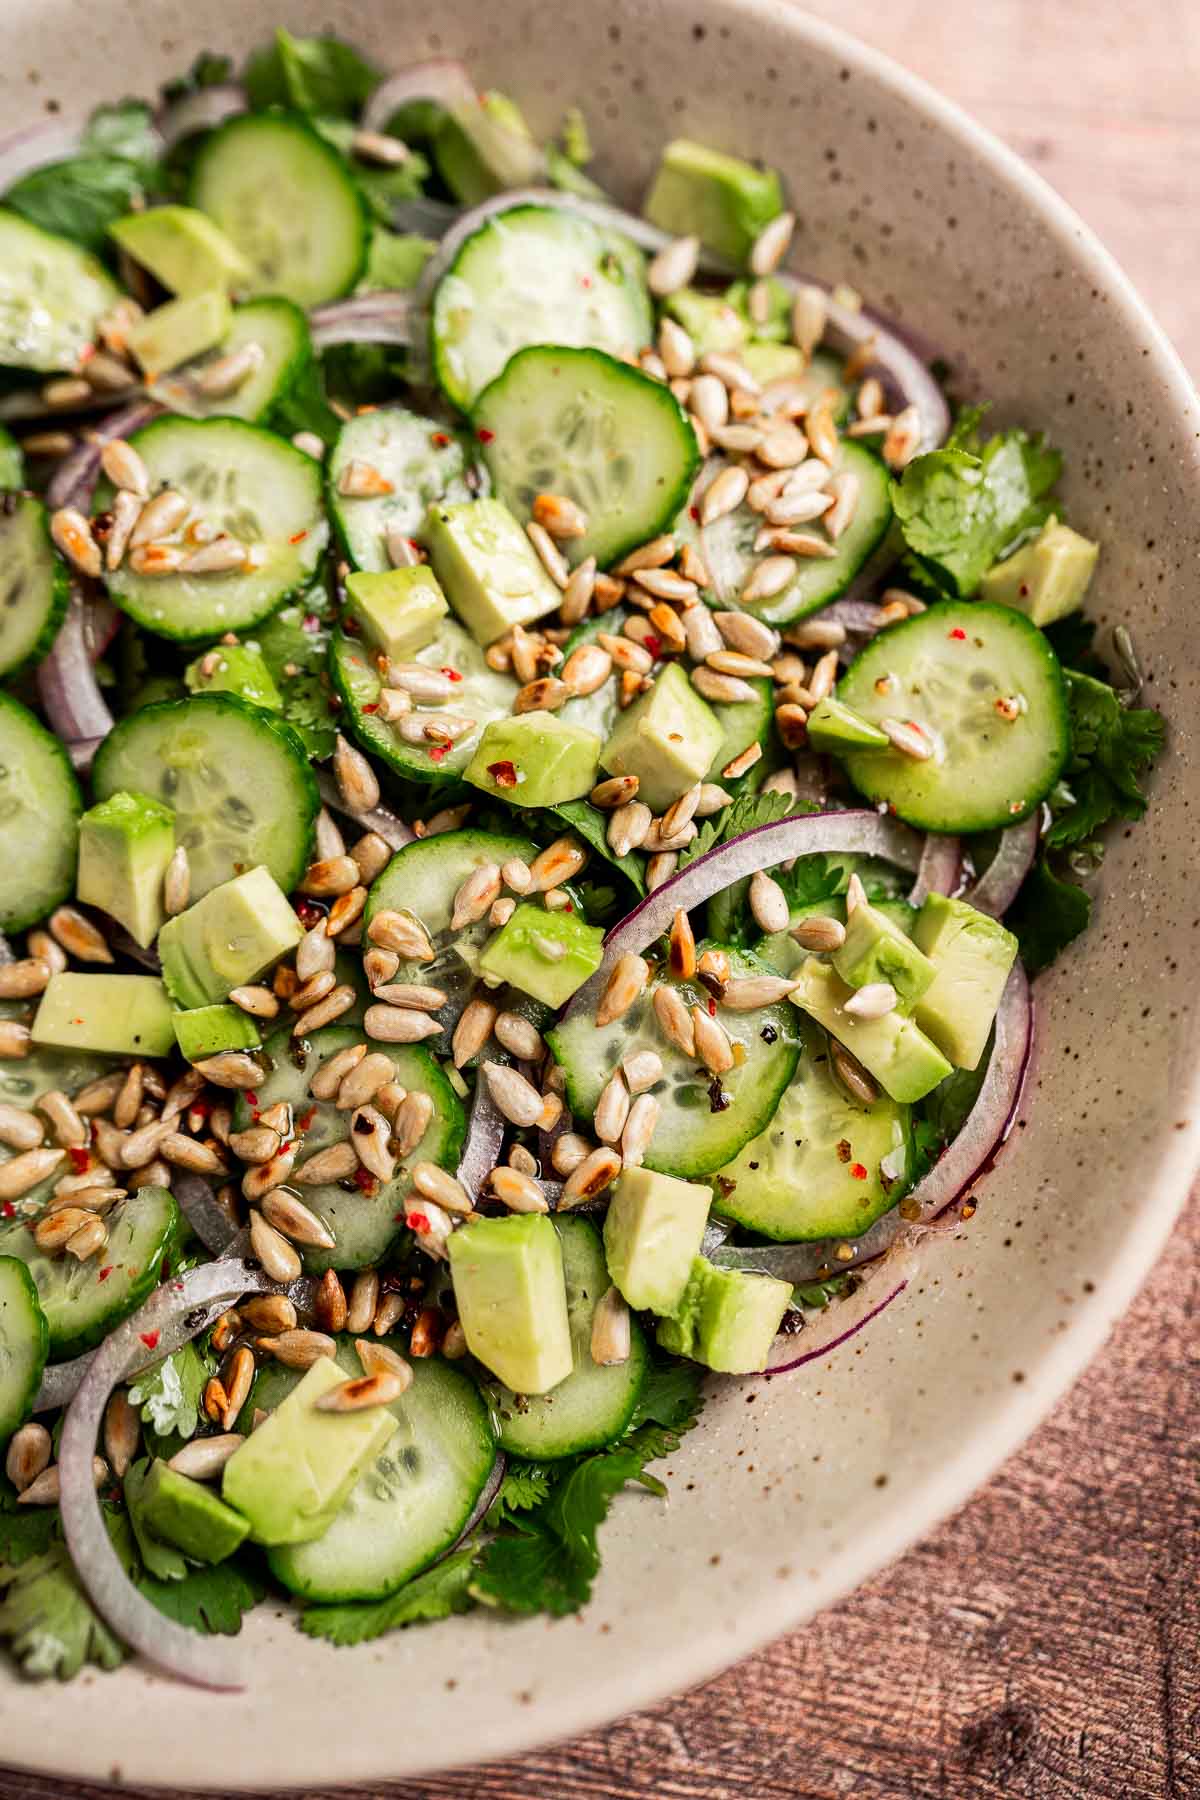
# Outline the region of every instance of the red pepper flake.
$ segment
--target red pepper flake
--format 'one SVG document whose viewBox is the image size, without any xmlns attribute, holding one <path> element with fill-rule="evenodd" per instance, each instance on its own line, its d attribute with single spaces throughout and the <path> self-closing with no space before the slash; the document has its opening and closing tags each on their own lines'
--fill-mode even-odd
<svg viewBox="0 0 1200 1800">
<path fill-rule="evenodd" d="M 707 1001 L 707 1006 L 710 1017 L 715 1017 L 717 1012 L 717 1004 L 715 998 L 709 997 Z"/>
<path fill-rule="evenodd" d="M 108 1265 L 98 1270 L 98 1281 L 106 1281 L 113 1272 L 114 1265 Z"/>
<path fill-rule="evenodd" d="M 443 666 L 439 671 L 449 680 L 453 683 L 461 682 L 464 678 L 461 672 L 449 666 Z"/>
<path fill-rule="evenodd" d="M 447 744 L 445 745 L 436 745 L 430 748 L 429 753 L 430 759 L 435 763 L 440 763 L 446 756 L 449 752 L 451 746 Z"/>
<path fill-rule="evenodd" d="M 1019 593 L 1020 597 L 1026 598 L 1029 596 L 1030 590 L 1029 586 L 1026 582 L 1019 583 Z"/>
<path fill-rule="evenodd" d="M 426 1214 L 416 1212 L 408 1213 L 405 1222 L 410 1230 L 417 1232 L 430 1232 L 430 1222 Z"/>
<path fill-rule="evenodd" d="M 500 788 L 514 788 L 518 785 L 516 768 L 512 761 L 502 760 L 487 766 L 487 772 Z"/>
<path fill-rule="evenodd" d="M 495 433 L 490 429 L 481 427 L 477 431 L 477 436 L 479 441 L 485 445 L 494 441 Z"/>
<path fill-rule="evenodd" d="M 258 1107 L 258 1094 L 252 1091 L 245 1091 L 245 1098 L 248 1105 L 253 1108 Z"/>
<path fill-rule="evenodd" d="M 961 641 L 965 641 L 967 635 L 964 629 L 957 627 L 948 632 L 948 637 L 952 640 Z"/>
<path fill-rule="evenodd" d="M 585 273 L 580 278 L 580 285 L 585 291 L 590 290 L 593 284 L 593 280 L 591 276 Z"/>
<path fill-rule="evenodd" d="M 376 703 L 367 703 L 361 709 L 364 714 L 374 714 L 378 712 L 380 706 Z"/>
<path fill-rule="evenodd" d="M 208 1118 L 213 1109 L 213 1101 L 203 1095 L 199 1095 L 190 1105 L 188 1109 L 189 1114 L 196 1114 L 201 1121 Z"/>
<path fill-rule="evenodd" d="M 69 1146 L 68 1153 L 75 1174 L 83 1174 L 87 1172 L 90 1166 L 91 1160 L 89 1151 L 85 1147 Z"/>
<path fill-rule="evenodd" d="M 434 447 L 439 448 L 444 448 L 449 446 L 451 441 L 450 437 L 445 432 L 437 431 L 432 434 L 431 441 Z"/>
<path fill-rule="evenodd" d="M 312 1123 L 317 1111 L 315 1104 L 295 1119 L 296 1129 L 301 1132 L 308 1130 Z"/>
<path fill-rule="evenodd" d="M 377 1188 L 377 1180 L 368 1170 L 361 1166 L 355 1171 L 354 1181 L 359 1190 L 369 1197 L 373 1196 Z"/>
<path fill-rule="evenodd" d="M 310 612 L 303 617 L 302 624 L 302 629 L 311 634 L 319 633 L 322 623 L 319 615 Z"/>
<path fill-rule="evenodd" d="M 10 1218 L 15 1216 L 15 1205 L 10 1201 L 5 1201 L 0 1207 L 0 1214 L 5 1218 Z"/>
<path fill-rule="evenodd" d="M 307 537 L 308 533 L 307 529 L 303 529 L 289 536 L 289 543 L 294 545 L 300 543 Z"/>
<path fill-rule="evenodd" d="M 647 634 L 643 640 L 644 646 L 656 660 L 661 654 L 662 648 L 661 639 L 653 634 Z"/>
<path fill-rule="evenodd" d="M 295 903 L 295 909 L 298 919 L 308 928 L 312 928 L 325 916 L 322 909 L 314 905 L 311 901 L 302 898 Z"/>
<path fill-rule="evenodd" d="M 139 1334 L 140 1340 L 148 1349 L 153 1350 L 158 1346 L 160 1339 L 160 1333 L 157 1329 L 149 1332 Z"/>
<path fill-rule="evenodd" d="M 868 1179 L 868 1171 L 865 1165 L 859 1162 L 856 1162 L 851 1165 L 850 1172 L 854 1179 L 862 1181 Z"/>
<path fill-rule="evenodd" d="M 689 516 L 693 522 L 699 524 L 701 515 L 697 504 L 691 504 L 688 509 Z"/>
</svg>

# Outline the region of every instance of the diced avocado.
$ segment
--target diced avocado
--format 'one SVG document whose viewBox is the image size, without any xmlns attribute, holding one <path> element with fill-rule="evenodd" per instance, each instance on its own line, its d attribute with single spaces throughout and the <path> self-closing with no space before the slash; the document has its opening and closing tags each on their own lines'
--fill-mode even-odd
<svg viewBox="0 0 1200 1800">
<path fill-rule="evenodd" d="M 304 930 L 286 897 L 266 867 L 260 866 L 215 887 L 182 913 L 167 921 L 159 934 L 158 947 L 165 982 L 172 996 L 182 1008 L 196 1008 L 226 999 L 232 988 L 254 981 L 299 942 Z"/>
<path fill-rule="evenodd" d="M 139 945 L 150 946 L 165 917 L 162 896 L 163 877 L 175 849 L 174 813 L 152 796 L 121 791 L 85 811 L 79 824 L 79 855 L 76 890 L 79 900 L 102 909 L 124 926 Z"/>
<path fill-rule="evenodd" d="M 255 1049 L 261 1044 L 261 1032 L 254 1019 L 240 1008 L 229 1004 L 214 1004 L 177 1012 L 173 1015 L 173 1027 L 180 1052 L 188 1062 L 194 1063 L 222 1052 Z"/>
<path fill-rule="evenodd" d="M 173 300 L 155 309 L 131 326 L 127 335 L 128 348 L 148 378 L 152 379 L 196 358 L 220 344 L 228 334 L 232 316 L 229 300 L 223 292 L 210 290 Z"/>
<path fill-rule="evenodd" d="M 228 692 L 266 710 L 283 711 L 283 701 L 266 661 L 254 643 L 215 647 L 197 658 L 186 668 L 184 680 L 191 693 Z"/>
<path fill-rule="evenodd" d="M 959 1068 L 976 1069 L 985 1047 L 1000 999 L 1018 951 L 1018 939 L 998 921 L 959 900 L 931 893 L 921 907 L 914 930 L 914 940 L 934 966 L 934 979 L 917 1004 L 914 1015 L 918 1025 Z"/>
<path fill-rule="evenodd" d="M 951 1072 L 951 1064 L 912 1018 L 895 1010 L 875 1019 L 863 1019 L 844 1011 L 845 1003 L 856 991 L 845 984 L 831 966 L 809 956 L 799 969 L 800 985 L 788 998 L 808 1013 L 851 1052 L 894 1100 L 911 1103 L 923 1097 Z"/>
<path fill-rule="evenodd" d="M 822 754 L 844 754 L 851 750 L 870 749 L 885 750 L 890 746 L 886 734 L 843 702 L 830 695 L 819 702 L 807 718 L 807 744 L 809 749 Z"/>
<path fill-rule="evenodd" d="M 696 691 L 679 663 L 670 663 L 652 686 L 621 714 L 600 756 L 601 766 L 614 775 L 636 775 L 639 780 L 638 799 L 659 814 L 697 782 L 703 780 L 724 738 L 724 729 L 709 705 Z"/>
<path fill-rule="evenodd" d="M 638 1167 L 626 1168 L 614 1186 L 604 1224 L 604 1243 L 610 1276 L 624 1298 L 633 1307 L 672 1315 L 682 1302 L 693 1263 L 698 1255 L 712 1200 L 711 1188 Z"/>
<path fill-rule="evenodd" d="M 432 640 L 449 608 L 435 574 L 424 564 L 378 572 L 351 571 L 346 578 L 348 614 L 358 622 L 365 640 L 388 658 L 399 661 L 409 660 Z"/>
<path fill-rule="evenodd" d="M 747 162 L 683 138 L 668 143 L 643 209 L 647 219 L 674 237 L 692 235 L 735 266 L 743 264 L 762 229 L 784 209 L 780 178 L 774 169 L 760 169 Z"/>
<path fill-rule="evenodd" d="M 348 1378 L 332 1357 L 318 1359 L 294 1388 L 226 1463 L 222 1481 L 223 1500 L 248 1520 L 251 1540 L 268 1546 L 306 1542 L 318 1537 L 327 1529 L 364 1469 L 372 1464 L 397 1429 L 398 1419 L 385 1405 L 344 1412 L 318 1410 L 315 1401 Z"/>
<path fill-rule="evenodd" d="M 765 342 L 752 342 L 747 344 L 741 354 L 743 364 L 756 381 L 765 386 L 771 382 L 799 377 L 804 373 L 806 366 L 805 358 L 795 346 Z"/>
<path fill-rule="evenodd" d="M 602 745 L 601 737 L 586 728 L 568 723 L 553 713 L 536 711 L 495 720 L 488 724 L 462 778 L 484 791 L 522 807 L 548 806 L 586 795 L 595 784 Z"/>
<path fill-rule="evenodd" d="M 517 906 L 509 920 L 488 941 L 478 959 L 477 972 L 490 986 L 508 982 L 553 1009 L 562 1006 L 599 967 L 603 956 L 603 929 L 587 924 L 578 914 L 568 911 L 553 912 L 528 901 Z"/>
<path fill-rule="evenodd" d="M 1094 572 L 1099 553 L 1099 546 L 1051 516 L 1035 539 L 985 573 L 980 584 L 980 598 L 1020 610 L 1041 628 L 1071 613 L 1081 605 Z"/>
<path fill-rule="evenodd" d="M 476 1217 L 450 1237 L 447 1250 L 456 1303 L 470 1352 L 517 1394 L 545 1394 L 571 1374 L 573 1365 L 561 1244 L 548 1215 L 526 1214 L 492 1218 Z"/>
<path fill-rule="evenodd" d="M 358 285 L 357 293 L 383 290 L 406 290 L 415 286 L 425 265 L 438 246 L 434 241 L 412 233 L 394 233 L 376 223 L 373 228 L 366 272 Z"/>
<path fill-rule="evenodd" d="M 216 289 L 224 293 L 247 282 L 252 272 L 237 247 L 203 211 L 182 205 L 165 205 L 126 215 L 108 228 L 119 247 L 155 277 L 171 294 L 189 296 Z"/>
<path fill-rule="evenodd" d="M 672 1354 L 685 1355 L 721 1373 L 743 1374 L 765 1369 L 772 1345 L 792 1296 L 792 1284 L 767 1275 L 719 1268 L 698 1256 L 692 1264 L 686 1289 L 675 1316 L 661 1320 L 656 1331 L 658 1344 Z"/>
<path fill-rule="evenodd" d="M 542 172 L 542 155 L 517 105 L 504 94 L 488 91 L 475 102 L 467 102 L 450 108 L 439 121 L 433 140 L 434 159 L 443 181 L 460 203 L 472 207 L 501 192 L 537 184 Z"/>
<path fill-rule="evenodd" d="M 832 953 L 831 961 L 841 979 L 850 987 L 859 988 L 874 983 L 889 983 L 895 990 L 902 1008 L 908 1012 L 932 984 L 936 972 L 933 964 L 902 929 L 885 913 L 865 901 L 861 901 L 847 917 L 844 943 Z"/>
<path fill-rule="evenodd" d="M 741 352 L 747 337 L 747 326 L 742 316 L 721 296 L 701 293 L 688 286 L 677 291 L 664 302 L 664 311 L 685 329 L 691 338 L 697 354 Z"/>
<path fill-rule="evenodd" d="M 173 1010 L 163 981 L 152 975 L 54 973 L 42 995 L 32 1027 L 33 1042 L 62 1048 L 154 1057 L 165 1056 L 174 1048 Z"/>
<path fill-rule="evenodd" d="M 750 338 L 756 342 L 780 345 L 791 345 L 791 317 L 795 290 L 775 277 L 768 277 L 764 281 L 738 280 L 729 286 L 724 296 L 726 303 L 738 313 Z M 756 305 L 755 311 L 759 316 L 751 317 L 750 298 L 752 287 L 757 293 L 766 292 L 766 306 Z"/>
<path fill-rule="evenodd" d="M 517 520 L 500 501 L 489 497 L 446 506 L 433 504 L 426 518 L 426 541 L 436 575 L 454 611 L 482 646 L 489 644 L 518 624 L 526 624 L 558 608 L 561 597 Z"/>
<path fill-rule="evenodd" d="M 142 1512 L 146 1525 L 155 1536 L 200 1562 L 217 1563 L 231 1555 L 247 1537 L 250 1528 L 246 1519 L 199 1482 L 173 1470 L 163 1461 L 155 1458 L 147 1472 L 141 1495 Z"/>
</svg>

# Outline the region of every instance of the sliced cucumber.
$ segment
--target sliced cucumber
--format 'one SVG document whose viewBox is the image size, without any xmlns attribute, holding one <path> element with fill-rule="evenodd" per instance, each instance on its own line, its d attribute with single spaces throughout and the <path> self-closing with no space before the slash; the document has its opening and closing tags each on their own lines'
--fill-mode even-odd
<svg viewBox="0 0 1200 1800">
<path fill-rule="evenodd" d="M 24 456 L 20 445 L 4 427 L 0 425 L 0 490 L 12 491 L 21 488 L 24 482 Z"/>
<path fill-rule="evenodd" d="M 436 955 L 432 963 L 402 963 L 394 980 L 438 985 L 447 995 L 447 1005 L 437 1014 L 445 1029 L 441 1038 L 425 1040 L 430 1048 L 444 1055 L 449 1052 L 449 1038 L 475 984 L 477 959 L 492 930 L 486 918 L 455 933 L 449 929 L 455 894 L 473 871 L 490 863 L 500 867 L 515 857 L 529 863 L 537 853 L 536 846 L 523 836 L 464 829 L 417 841 L 399 850 L 371 887 L 364 916 L 367 926 L 378 911 L 397 910 L 419 919 L 432 940 Z"/>
<path fill-rule="evenodd" d="M 495 1462 L 496 1442 L 487 1409 L 470 1377 L 439 1357 L 412 1360 L 412 1384 L 390 1408 L 399 1426 L 373 1465 L 361 1476 L 329 1528 L 317 1540 L 269 1551 L 271 1571 L 288 1589 L 315 1603 L 375 1599 L 395 1591 L 452 1546 L 467 1522 Z M 272 1411 L 300 1379 L 300 1373 L 273 1366 L 259 1374 L 249 1405 Z M 350 1338 L 338 1342 L 337 1362 L 350 1378 L 363 1372 Z M 407 1343 L 398 1338 L 383 1342 L 405 1355 Z"/>
<path fill-rule="evenodd" d="M 66 571 L 53 546 L 45 507 L 33 497 L 7 494 L 0 503 L 0 677 L 9 676 L 28 660 L 37 660 L 49 650 L 68 605 L 69 583 Z"/>
<path fill-rule="evenodd" d="M 35 1044 L 24 1058 L 0 1061 L 0 1103 L 32 1111 L 37 1097 L 51 1089 L 58 1089 L 71 1098 L 78 1089 L 116 1066 L 122 1060 L 110 1055 L 83 1050 L 67 1050 Z M 0 1006 L 0 1017 L 20 1016 L 29 1002 L 2 1002 Z M 0 1151 L 0 1158 L 7 1159 L 7 1153 Z M 40 1195 L 40 1189 L 33 1189 L 34 1196 Z"/>
<path fill-rule="evenodd" d="M 883 1095 L 869 1108 L 851 1099 L 832 1073 L 825 1034 L 806 1016 L 801 1022 L 802 1049 L 795 1073 L 768 1127 L 743 1147 L 714 1183 L 714 1210 L 750 1230 L 779 1241 L 856 1238 L 903 1197 L 910 1183 L 911 1135 L 910 1108 Z"/>
<path fill-rule="evenodd" d="M 366 267 L 371 232 L 368 207 L 344 159 L 299 116 L 273 112 L 240 115 L 213 132 L 202 145 L 192 168 L 190 202 L 209 214 L 231 239 L 252 267 L 251 295 L 282 296 L 307 309 L 351 291 Z"/>
<path fill-rule="evenodd" d="M 298 306 L 284 298 L 263 298 L 236 308 L 229 332 L 213 356 L 187 368 L 187 376 L 201 375 L 206 363 L 231 356 L 251 346 L 259 349 L 262 358 L 247 379 L 229 395 L 209 400 L 190 396 L 188 409 L 206 417 L 217 416 L 230 417 L 249 422 L 267 421 L 312 370 L 313 355 L 306 316 Z"/>
<path fill-rule="evenodd" d="M 150 794 L 174 808 L 177 841 L 188 850 L 193 900 L 234 875 L 263 863 L 286 893 L 294 887 L 308 863 L 319 795 L 302 743 L 284 720 L 227 694 L 211 693 L 180 701 L 166 701 L 144 707 L 122 719 L 99 747 L 93 768 L 93 787 L 98 799 L 123 790 Z"/>
<path fill-rule="evenodd" d="M 457 1166 L 465 1133 L 464 1109 L 434 1057 L 422 1046 L 372 1044 L 393 1062 L 396 1080 L 406 1091 L 427 1093 L 435 1105 L 432 1120 L 422 1140 L 388 1183 L 370 1182 L 360 1187 L 355 1181 L 297 1186 L 305 1202 L 324 1222 L 336 1241 L 333 1250 L 304 1249 L 305 1266 L 312 1272 L 366 1267 L 381 1258 L 404 1225 L 404 1200 L 411 1186 L 410 1166 L 425 1159 L 451 1169 Z M 303 1146 L 296 1163 L 299 1174 L 310 1155 L 349 1138 L 351 1114 L 323 1101 L 315 1101 L 310 1092 L 311 1079 L 323 1062 L 340 1050 L 363 1040 L 361 1030 L 339 1024 L 314 1032 L 310 1038 L 295 1040 L 287 1026 L 266 1042 L 265 1053 L 273 1069 L 256 1091 L 256 1104 L 240 1096 L 235 1115 L 239 1129 L 253 1122 L 255 1114 L 282 1100 L 291 1105 Z"/>
<path fill-rule="evenodd" d="M 335 528 L 350 561 L 359 569 L 382 571 L 391 567 L 385 537 L 393 528 L 420 543 L 428 505 L 436 502 L 455 503 L 475 497 L 487 486 L 484 472 L 475 461 L 468 437 L 437 422 L 399 406 L 375 408 L 345 422 L 328 457 L 328 501 Z M 390 481 L 394 491 L 379 497 L 347 498 L 339 493 L 339 478 L 350 461 L 363 461 Z"/>
<path fill-rule="evenodd" d="M 1023 613 L 987 602 L 942 602 L 880 634 L 854 661 L 838 686 L 839 697 L 875 724 L 887 718 L 918 724 L 934 752 L 927 760 L 918 760 L 896 749 L 854 752 L 841 760 L 855 788 L 874 803 L 884 802 L 898 817 L 922 829 L 954 833 L 1002 829 L 1029 815 L 1055 785 L 1069 757 L 1071 740 L 1068 702 L 1061 666 L 1047 638 Z"/>
<path fill-rule="evenodd" d="M 527 346 L 551 343 L 595 348 L 619 355 L 640 351 L 652 338 L 652 316 L 641 253 L 623 236 L 606 232 L 567 211 L 549 207 L 519 206 L 492 216 L 463 245 L 435 291 L 431 321 L 431 348 L 436 377 L 452 403 L 466 411 L 516 352 Z"/>
<path fill-rule="evenodd" d="M 67 897 L 73 886 L 77 856 L 78 820 L 83 807 L 78 785 L 64 746 L 23 706 L 7 694 L 0 694 L 0 930 L 11 931 L 37 922 Z"/>
<path fill-rule="evenodd" d="M 106 578 L 111 597 L 143 627 L 159 635 L 184 641 L 246 628 L 265 619 L 312 573 L 328 541 L 319 464 L 281 437 L 244 421 L 223 417 L 201 420 L 166 417 L 153 421 L 130 439 L 147 466 L 152 489 L 172 488 L 192 503 L 193 515 L 245 545 L 257 561 L 246 573 L 136 575 L 128 562 Z"/>
<path fill-rule="evenodd" d="M 885 536 L 892 522 L 891 475 L 881 460 L 859 443 L 842 440 L 841 468 L 859 478 L 859 499 L 852 521 L 837 541 L 833 557 L 797 557 L 795 575 L 782 591 L 761 602 L 746 605 L 740 597 L 753 568 L 767 552 L 756 552 L 753 547 L 765 519 L 744 503 L 698 531 L 698 542 L 712 579 L 712 595 L 721 606 L 740 608 L 773 625 L 783 625 L 816 611 L 844 592 Z M 698 492 L 702 494 L 723 465 L 714 461 Z M 798 529 L 821 536 L 819 527 L 808 525 Z"/>
<path fill-rule="evenodd" d="M 466 768 L 487 722 L 510 715 L 518 689 L 512 677 L 490 669 L 476 640 L 449 615 L 438 624 L 436 637 L 412 658 L 435 669 L 452 669 L 462 680 L 453 684 L 453 697 L 442 707 L 416 705 L 408 718 L 426 715 L 433 721 L 440 714 L 474 721 L 471 729 L 449 746 L 433 743 L 409 744 L 375 712 L 382 681 L 372 656 L 361 641 L 335 632 L 330 645 L 330 675 L 347 708 L 353 731 L 365 747 L 407 780 L 419 782 L 440 781 Z"/>
<path fill-rule="evenodd" d="M 714 710 L 725 729 L 725 737 L 706 778 L 734 793 L 759 787 L 768 772 L 770 766 L 763 754 L 742 777 L 724 777 L 724 769 L 753 744 L 758 744 L 764 752 L 770 742 L 774 721 L 774 687 L 772 681 L 764 677 L 751 679 L 749 684 L 755 691 L 755 697 L 748 701 L 715 706 Z"/>
<path fill-rule="evenodd" d="M 49 1352 L 49 1330 L 32 1276 L 24 1261 L 14 1256 L 0 1256 L 0 1443 L 4 1443 L 30 1415 Z"/>
<path fill-rule="evenodd" d="M 611 1284 L 600 1234 L 587 1218 L 559 1215 L 553 1220 L 561 1242 L 573 1360 L 573 1372 L 548 1394 L 522 1397 L 488 1377 L 482 1387 L 499 1422 L 501 1448 L 528 1459 L 551 1460 L 604 1446 L 619 1438 L 628 1426 L 645 1380 L 648 1362 L 645 1338 L 636 1320 L 632 1321 L 631 1355 L 622 1365 L 598 1365 L 591 1355 L 592 1324 L 596 1306 Z"/>
<path fill-rule="evenodd" d="M 581 506 L 588 518 L 587 533 L 565 545 L 574 563 L 594 555 L 602 569 L 669 527 L 686 502 L 700 462 L 698 441 L 687 417 L 667 386 L 601 350 L 539 345 L 519 351 L 478 398 L 473 415 L 496 492 L 519 518 L 528 519 L 538 492 L 567 495 Z"/>
<path fill-rule="evenodd" d="M 118 1203 L 105 1217 L 109 1238 L 103 1253 L 83 1262 L 69 1255 L 49 1256 L 36 1246 L 29 1223 L 16 1223 L 0 1233 L 0 1256 L 15 1256 L 27 1266 L 48 1324 L 50 1359 L 64 1361 L 93 1347 L 141 1304 L 158 1283 L 161 1267 L 180 1230 L 180 1213 L 168 1189 L 146 1185 Z"/>
<path fill-rule="evenodd" d="M 67 239 L 45 231 L 13 213 L 0 208 L 0 365 L 46 372 L 77 372 L 83 353 L 93 344 L 100 320 L 119 299 L 119 291 L 99 261 Z"/>
<path fill-rule="evenodd" d="M 660 1118 L 644 1160 L 647 1168 L 691 1180 L 724 1168 L 747 1141 L 767 1127 L 782 1092 L 793 1077 L 800 1046 L 797 1009 L 785 1002 L 752 1012 L 723 1012 L 721 1022 L 743 1060 L 718 1079 L 667 1040 L 660 1028 L 651 1003 L 654 984 L 618 1021 L 599 1028 L 591 1011 L 581 1009 L 546 1035 L 564 1075 L 571 1109 L 583 1130 L 589 1129 L 600 1094 L 612 1071 L 628 1056 L 642 1049 L 653 1049 L 662 1059 L 665 1073 L 652 1090 L 661 1107 Z M 765 966 L 747 952 L 732 948 L 727 951 L 733 973 L 740 978 L 765 973 Z M 679 993 L 688 1006 L 710 1004 L 706 990 L 693 983 L 679 983 Z"/>
</svg>

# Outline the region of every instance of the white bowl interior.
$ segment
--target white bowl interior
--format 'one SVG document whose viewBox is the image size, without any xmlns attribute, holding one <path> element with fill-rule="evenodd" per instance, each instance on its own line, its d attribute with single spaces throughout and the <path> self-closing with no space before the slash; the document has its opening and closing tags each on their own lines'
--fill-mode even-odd
<svg viewBox="0 0 1200 1800">
<path fill-rule="evenodd" d="M 54 1685 L 7 1693 L 4 1761 L 65 1772 L 227 1789 L 387 1777 L 508 1752 L 591 1725 L 703 1677 L 801 1620 L 877 1568 L 961 1500 L 1032 1427 L 1099 1344 L 1163 1245 L 1196 1158 L 1194 981 L 1199 931 L 1193 876 L 1196 635 L 1180 630 L 1198 561 L 1197 423 L 1180 368 L 1119 274 L 1071 214 L 1010 156 L 910 78 L 787 6 L 708 0 L 560 0 L 558 5 L 293 0 L 286 17 L 293 30 L 337 29 L 394 67 L 430 54 L 462 55 L 480 80 L 516 93 L 540 130 L 554 127 L 567 103 L 583 103 L 600 150 L 598 176 L 627 198 L 641 191 L 662 140 L 679 132 L 780 165 L 800 215 L 796 263 L 853 285 L 951 359 L 962 391 L 996 399 L 996 418 L 1046 426 L 1066 452 L 1069 517 L 1105 545 L 1091 605 L 1103 622 L 1127 621 L 1172 734 L 1146 824 L 1109 848 L 1093 931 L 1038 987 L 1039 1049 L 1017 1130 L 968 1230 L 928 1250 L 923 1275 L 876 1327 L 837 1356 L 776 1381 L 721 1384 L 669 1472 L 670 1503 L 628 1497 L 604 1533 L 604 1567 L 593 1606 L 578 1620 L 514 1624 L 480 1614 L 348 1652 L 300 1638 L 286 1617 L 256 1617 L 249 1628 L 254 1684 L 243 1697 L 219 1698 L 181 1689 L 134 1668 L 81 1681 L 71 1690 L 69 1733 Z M 100 11 L 72 0 L 8 0 L 0 100 L 9 126 L 153 88 L 205 48 L 242 52 L 273 28 L 278 10 L 240 0 L 128 0 Z"/>
</svg>

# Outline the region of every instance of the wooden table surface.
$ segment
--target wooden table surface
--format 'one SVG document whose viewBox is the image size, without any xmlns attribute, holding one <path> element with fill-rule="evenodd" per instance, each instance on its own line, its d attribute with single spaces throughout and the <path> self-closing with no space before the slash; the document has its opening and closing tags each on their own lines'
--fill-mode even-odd
<svg viewBox="0 0 1200 1800">
<path fill-rule="evenodd" d="M 963 1511 L 895 1566 L 813 1624 L 697 1691 L 585 1738 L 515 1762 L 377 1791 L 376 1800 L 777 1800 L 1190 1800 L 1200 1796 L 1200 1386 L 1200 1207 L 1195 1202 L 1168 1255 L 1096 1364 L 1025 1448 Z M 1101 234 L 1145 294 L 1194 374 L 1200 377 L 1200 241 L 1194 207 L 1200 151 L 1200 9 L 1194 0 L 1159 0 L 1147 11 L 1118 0 L 814 0 L 809 9 L 851 30 L 923 75 L 1027 155 Z M 107 1791 L 0 1773 L 0 1800 L 96 1800 Z M 188 1778 L 184 1743 L 176 1779 Z"/>
</svg>

